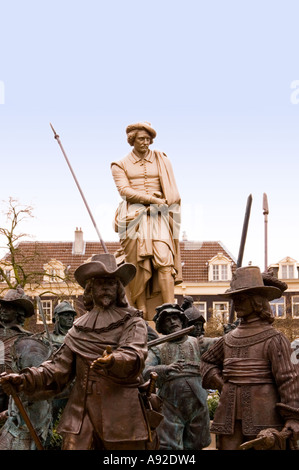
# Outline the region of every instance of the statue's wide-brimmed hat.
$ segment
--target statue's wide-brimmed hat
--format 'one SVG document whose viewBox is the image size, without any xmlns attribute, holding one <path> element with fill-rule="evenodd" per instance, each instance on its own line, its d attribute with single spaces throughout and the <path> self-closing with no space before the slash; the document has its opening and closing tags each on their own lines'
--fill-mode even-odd
<svg viewBox="0 0 299 470">
<path fill-rule="evenodd" d="M 136 268 L 133 264 L 129 263 L 125 263 L 117 266 L 116 260 L 113 254 L 100 254 L 92 256 L 91 261 L 83 264 L 77 268 L 74 274 L 76 281 L 84 288 L 87 280 L 92 278 L 105 277 L 117 277 L 122 283 L 125 287 L 134 277 L 136 273 Z"/>
<path fill-rule="evenodd" d="M 28 296 L 27 296 L 22 288 L 18 286 L 16 289 L 11 289 L 7 291 L 4 297 L 0 299 L 0 305 L 5 305 L 9 304 L 13 305 L 20 306 L 24 312 L 24 314 L 26 318 L 30 317 L 34 315 L 34 305 L 33 303 Z"/>
<path fill-rule="evenodd" d="M 265 297 L 270 301 L 281 297 L 283 291 L 277 287 L 270 285 L 265 285 L 264 283 L 262 274 L 259 267 L 253 266 L 248 266 L 244 267 L 237 268 L 233 275 L 232 280 L 230 284 L 230 288 L 226 290 L 223 296 L 228 297 L 232 297 L 237 294 L 248 293 L 256 294 L 261 295 Z"/>
<path fill-rule="evenodd" d="M 163 322 L 165 318 L 169 315 L 173 315 L 175 314 L 179 316 L 182 322 L 182 328 L 186 328 L 188 323 L 188 319 L 181 307 L 177 304 L 174 304 L 166 303 L 156 308 L 156 313 L 153 319 L 155 322 L 157 332 L 160 333 L 164 334 Z"/>
<path fill-rule="evenodd" d="M 137 123 L 128 125 L 126 129 L 126 132 L 127 134 L 135 130 L 144 130 L 148 132 L 151 136 L 153 138 L 155 138 L 157 134 L 155 130 L 152 128 L 151 123 L 147 122 L 139 122 Z"/>
</svg>

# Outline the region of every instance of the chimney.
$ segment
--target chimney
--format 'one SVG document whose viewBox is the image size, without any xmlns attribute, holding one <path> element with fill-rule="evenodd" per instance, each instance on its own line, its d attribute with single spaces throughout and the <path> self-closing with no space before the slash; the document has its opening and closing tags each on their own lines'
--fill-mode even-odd
<svg viewBox="0 0 299 470">
<path fill-rule="evenodd" d="M 73 254 L 76 255 L 83 255 L 85 252 L 85 243 L 83 239 L 83 232 L 80 227 L 80 229 L 79 230 L 76 226 L 75 235 L 73 246 Z"/>
<path fill-rule="evenodd" d="M 182 235 L 182 241 L 188 241 L 188 239 L 186 231 L 184 231 Z"/>
</svg>

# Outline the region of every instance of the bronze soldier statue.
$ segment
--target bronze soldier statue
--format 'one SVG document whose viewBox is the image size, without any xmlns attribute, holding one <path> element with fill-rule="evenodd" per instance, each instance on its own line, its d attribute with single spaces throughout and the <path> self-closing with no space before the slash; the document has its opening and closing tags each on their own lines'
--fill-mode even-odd
<svg viewBox="0 0 299 470">
<path fill-rule="evenodd" d="M 0 299 L 0 331 L 1 351 L 0 372 L 12 372 L 12 367 L 11 348 L 16 340 L 21 335 L 32 335 L 32 333 L 24 329 L 23 327 L 25 319 L 34 315 L 34 304 L 19 285 L 17 288 L 8 290 L 2 299 Z M 8 396 L 2 391 L 1 384 L 0 387 L 0 412 L 7 410 L 8 404 Z"/>
<path fill-rule="evenodd" d="M 205 337 L 205 329 L 204 325 L 206 321 L 198 308 L 194 304 L 194 300 L 192 296 L 184 296 L 182 305 L 181 306 L 188 320 L 187 327 L 194 326 L 194 330 L 188 334 L 191 336 L 194 336 L 200 339 L 199 342 L 200 342 L 201 354 L 202 354 L 213 344 L 217 341 L 218 337 Z"/>
<path fill-rule="evenodd" d="M 194 300 L 192 296 L 184 296 L 183 298 L 183 302 L 181 306 L 181 307 L 188 319 L 188 326 L 194 325 L 196 327 L 190 335 L 197 337 L 204 335 L 204 325 L 206 321 L 205 319 L 199 310 L 194 304 Z"/>
<path fill-rule="evenodd" d="M 290 448 L 295 447 L 299 436 L 299 374 L 298 365 L 294 365 L 291 360 L 292 351 L 288 339 L 272 326 L 274 318 L 269 301 L 280 297 L 284 288 L 280 286 L 277 279 L 264 281 L 259 268 L 254 266 L 237 268 L 225 296 L 232 299 L 240 324 L 221 338 L 201 357 L 201 370 L 204 388 L 217 389 L 221 392 L 219 404 L 216 410 L 211 431 L 217 435 L 217 445 L 219 450 L 235 450 L 248 441 L 254 440 L 260 433 L 265 431 L 264 436 L 270 442 L 267 429 L 271 428 L 275 433 L 288 431 L 291 435 L 289 442 Z M 273 449 L 279 449 L 274 445 L 280 440 L 273 437 Z"/>
<path fill-rule="evenodd" d="M 57 429 L 63 438 L 62 450 L 86 450 L 90 449 L 109 450 L 142 450 L 155 445 L 155 439 L 149 445 L 149 430 L 139 397 L 139 386 L 143 383 L 142 372 L 147 354 L 147 328 L 141 312 L 128 305 L 124 288 L 134 277 L 136 270 L 132 264 L 126 263 L 118 267 L 113 254 L 94 255 L 91 261 L 80 266 L 75 272 L 75 278 L 82 287 L 87 287 L 89 291 L 89 311 L 77 319 L 66 335 L 63 345 L 54 355 L 53 359 L 44 363 L 38 368 L 32 367 L 20 373 L 1 376 L 1 383 L 6 392 L 10 393 L 10 383 L 14 386 L 17 392 L 24 391 L 29 397 L 38 394 L 39 398 L 59 393 L 69 383 L 75 379 L 70 396 Z M 91 298 L 94 306 L 90 305 Z"/>
<path fill-rule="evenodd" d="M 170 161 L 164 153 L 148 149 L 156 136 L 156 132 L 149 123 L 144 122 L 129 125 L 126 130 L 128 143 L 134 148 L 124 159 L 111 164 L 112 175 L 119 193 L 123 200 L 117 210 L 115 220 L 115 230 L 119 235 L 122 248 L 120 260 L 124 258 L 128 262 L 133 263 L 137 269 L 137 274 L 128 286 L 130 302 L 143 312 L 145 319 L 151 320 L 154 315 L 149 312 L 148 300 L 160 295 L 163 302 L 174 302 L 174 285 L 182 280 L 179 244 L 180 214 L 180 198 Z M 157 306 L 162 301 L 158 300 Z"/>
<path fill-rule="evenodd" d="M 54 329 L 52 333 L 50 333 L 50 339 L 51 339 L 53 348 L 57 349 L 63 344 L 65 336 L 70 328 L 73 326 L 75 316 L 77 315 L 76 311 L 70 303 L 66 301 L 62 301 L 55 307 L 53 321 L 54 325 Z M 69 397 L 73 383 L 71 383 L 58 395 L 54 397 L 52 404 L 53 416 L 53 421 L 55 424 L 59 416 L 65 407 Z"/>
<path fill-rule="evenodd" d="M 63 343 L 65 336 L 70 328 L 73 326 L 74 319 L 77 314 L 75 310 L 71 304 L 66 301 L 62 301 L 55 307 L 53 320 L 54 326 L 54 331 L 50 334 L 54 347 L 55 345 L 58 347 Z"/>
<path fill-rule="evenodd" d="M 211 441 L 209 432 L 210 422 L 207 400 L 207 392 L 203 389 L 199 369 L 201 352 L 198 338 L 185 335 L 150 348 L 144 371 L 144 378 L 148 378 L 150 373 L 156 372 L 158 376 L 157 383 L 158 395 L 162 400 L 162 412 L 164 419 L 158 427 L 157 432 L 160 442 L 160 449 L 171 450 L 199 450 L 209 445 Z M 165 335 L 169 335 L 185 328 L 188 320 L 184 312 L 178 304 L 164 304 L 156 309 L 157 313 L 154 317 L 157 331 Z"/>
<path fill-rule="evenodd" d="M 0 432 L 0 450 L 37 450 L 36 444 L 27 425 L 24 421 L 19 409 L 15 402 L 13 397 L 9 397 L 7 416 L 5 423 Z M 38 366 L 49 358 L 52 352 L 50 347 L 43 341 L 34 336 L 20 335 L 15 341 L 11 348 L 11 367 L 13 372 L 18 373 L 27 367 Z M 31 400 L 22 392 L 19 397 L 41 444 L 45 445 L 48 438 L 50 440 L 52 429 L 52 404 L 50 400 Z"/>
</svg>

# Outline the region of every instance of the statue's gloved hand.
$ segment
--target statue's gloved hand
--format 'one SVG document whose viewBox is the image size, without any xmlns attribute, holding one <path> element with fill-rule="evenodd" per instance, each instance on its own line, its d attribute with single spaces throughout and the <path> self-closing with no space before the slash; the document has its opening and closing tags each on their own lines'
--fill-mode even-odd
<svg viewBox="0 0 299 470">
<path fill-rule="evenodd" d="M 7 395 L 11 395 L 12 394 L 12 390 L 11 386 L 13 386 L 17 392 L 19 392 L 23 390 L 25 379 L 24 381 L 24 376 L 21 374 L 8 374 L 5 372 L 0 375 L 0 384 L 2 388 Z"/>
<path fill-rule="evenodd" d="M 185 362 L 184 360 L 178 360 L 177 362 L 167 365 L 166 368 L 167 373 L 171 375 L 173 373 L 180 372 L 183 370 Z"/>
<path fill-rule="evenodd" d="M 112 355 L 112 350 L 111 346 L 107 346 L 102 356 L 93 361 L 90 367 L 95 370 L 100 370 L 104 368 L 108 368 L 112 366 L 115 360 L 113 353 Z"/>
<path fill-rule="evenodd" d="M 210 388 L 215 389 L 217 389 L 220 393 L 222 389 L 224 384 L 224 381 L 221 375 L 220 374 L 216 374 L 212 376 L 209 382 L 210 382 L 209 384 Z"/>
</svg>

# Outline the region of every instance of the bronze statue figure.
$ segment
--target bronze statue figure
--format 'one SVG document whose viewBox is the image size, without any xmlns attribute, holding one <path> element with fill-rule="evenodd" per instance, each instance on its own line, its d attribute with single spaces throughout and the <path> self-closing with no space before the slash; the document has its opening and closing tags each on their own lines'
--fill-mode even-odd
<svg viewBox="0 0 299 470">
<path fill-rule="evenodd" d="M 156 372 L 158 376 L 157 381 L 158 395 L 162 400 L 162 412 L 164 419 L 158 427 L 157 432 L 160 442 L 160 449 L 173 450 L 200 450 L 210 444 L 210 421 L 207 403 L 207 392 L 203 389 L 200 374 L 200 346 L 198 338 L 185 335 L 150 348 L 144 371 L 144 378 L 148 378 L 150 373 Z M 184 312 L 178 304 L 164 304 L 158 308 L 155 316 L 156 330 L 164 335 L 170 335 L 185 328 L 188 320 Z"/>
<path fill-rule="evenodd" d="M 38 395 L 39 399 L 55 395 L 65 388 L 74 379 L 76 380 L 56 431 L 63 436 L 62 450 L 86 450 L 90 449 L 109 450 L 141 450 L 155 447 L 156 441 L 152 432 L 149 440 L 149 426 L 139 396 L 139 387 L 143 383 L 142 373 L 147 353 L 147 328 L 141 312 L 128 305 L 124 288 L 135 276 L 136 270 L 132 264 L 126 263 L 117 267 L 115 257 L 109 254 L 94 255 L 91 261 L 80 266 L 75 272 L 75 278 L 81 286 L 89 290 L 89 311 L 75 321 L 73 327 L 69 330 L 61 347 L 54 354 L 52 359 L 43 363 L 39 368 L 32 367 L 18 374 L 1 375 L 1 384 L 6 392 L 10 393 L 9 383 L 13 384 L 17 392 L 22 392 L 31 397 Z"/>
<path fill-rule="evenodd" d="M 204 324 L 207 322 L 199 310 L 194 304 L 194 300 L 192 296 L 184 296 L 182 305 L 181 306 L 188 320 L 187 326 L 194 326 L 194 330 L 188 334 L 192 336 L 199 338 L 200 348 L 202 354 L 213 344 L 217 341 L 218 337 L 205 337 L 205 329 Z"/>
<path fill-rule="evenodd" d="M 201 369 L 204 387 L 221 391 L 219 404 L 216 410 L 211 431 L 217 434 L 218 450 L 237 450 L 248 441 L 255 440 L 259 434 L 258 442 L 260 442 L 261 432 L 269 428 L 284 435 L 286 430 L 290 433 L 289 446 L 294 449 L 299 436 L 299 374 L 298 365 L 293 364 L 291 360 L 292 351 L 288 339 L 272 325 L 274 318 L 269 301 L 280 297 L 285 287 L 276 280 L 265 279 L 265 283 L 258 267 L 248 266 L 237 269 L 225 296 L 232 299 L 240 324 L 222 337 L 202 356 Z M 274 447 L 279 441 L 272 432 L 273 449 L 282 447 Z M 264 437 L 270 442 L 268 430 Z"/>
<path fill-rule="evenodd" d="M 37 450 L 36 444 L 13 398 L 9 397 L 7 416 L 5 423 L 0 432 L 0 450 Z M 37 367 L 43 362 L 50 358 L 51 352 L 50 347 L 46 345 L 44 341 L 33 336 L 24 335 L 20 336 L 15 341 L 11 348 L 11 368 L 14 373 L 18 373 L 27 367 Z M 24 407 L 32 425 L 40 441 L 41 445 L 45 445 L 48 439 L 50 440 L 52 429 L 52 405 L 51 400 L 32 400 L 21 392 L 19 397 Z"/>
<path fill-rule="evenodd" d="M 176 184 L 171 164 L 165 153 L 148 149 L 156 136 L 156 132 L 149 123 L 144 122 L 129 125 L 126 130 L 128 143 L 134 148 L 124 159 L 111 164 L 112 175 L 119 193 L 123 200 L 118 207 L 115 218 L 115 230 L 119 234 L 121 245 L 119 261 L 123 259 L 136 266 L 137 274 L 130 283 L 128 296 L 131 304 L 142 310 L 145 319 L 151 320 L 153 316 L 149 310 L 148 299 L 155 297 L 160 293 L 163 303 L 174 302 L 174 284 L 181 282 L 181 266 L 179 244 L 180 212 L 180 197 Z"/>
<path fill-rule="evenodd" d="M 65 336 L 70 328 L 73 326 L 74 319 L 77 314 L 75 310 L 71 304 L 66 301 L 62 301 L 55 307 L 53 320 L 54 326 L 54 330 L 50 335 L 54 345 L 59 346 L 63 343 Z"/>
<path fill-rule="evenodd" d="M 0 368 L 0 372 L 11 372 L 12 370 L 11 348 L 16 340 L 21 335 L 32 335 L 32 333 L 24 329 L 23 327 L 25 319 L 34 315 L 34 304 L 19 285 L 17 288 L 8 290 L 2 299 L 0 299 L 0 339 L 2 342 Z M 0 387 L 0 412 L 7 410 L 8 404 L 8 396 L 2 391 L 1 384 Z"/>
<path fill-rule="evenodd" d="M 63 344 L 65 336 L 70 328 L 73 326 L 74 319 L 77 314 L 75 310 L 71 304 L 66 301 L 62 301 L 55 307 L 53 321 L 54 325 L 54 329 L 52 333 L 50 333 L 50 338 L 54 349 L 57 349 Z M 65 407 L 67 403 L 73 384 L 73 382 L 67 386 L 61 393 L 54 397 L 52 404 L 53 416 L 53 422 L 55 423 Z"/>
</svg>

